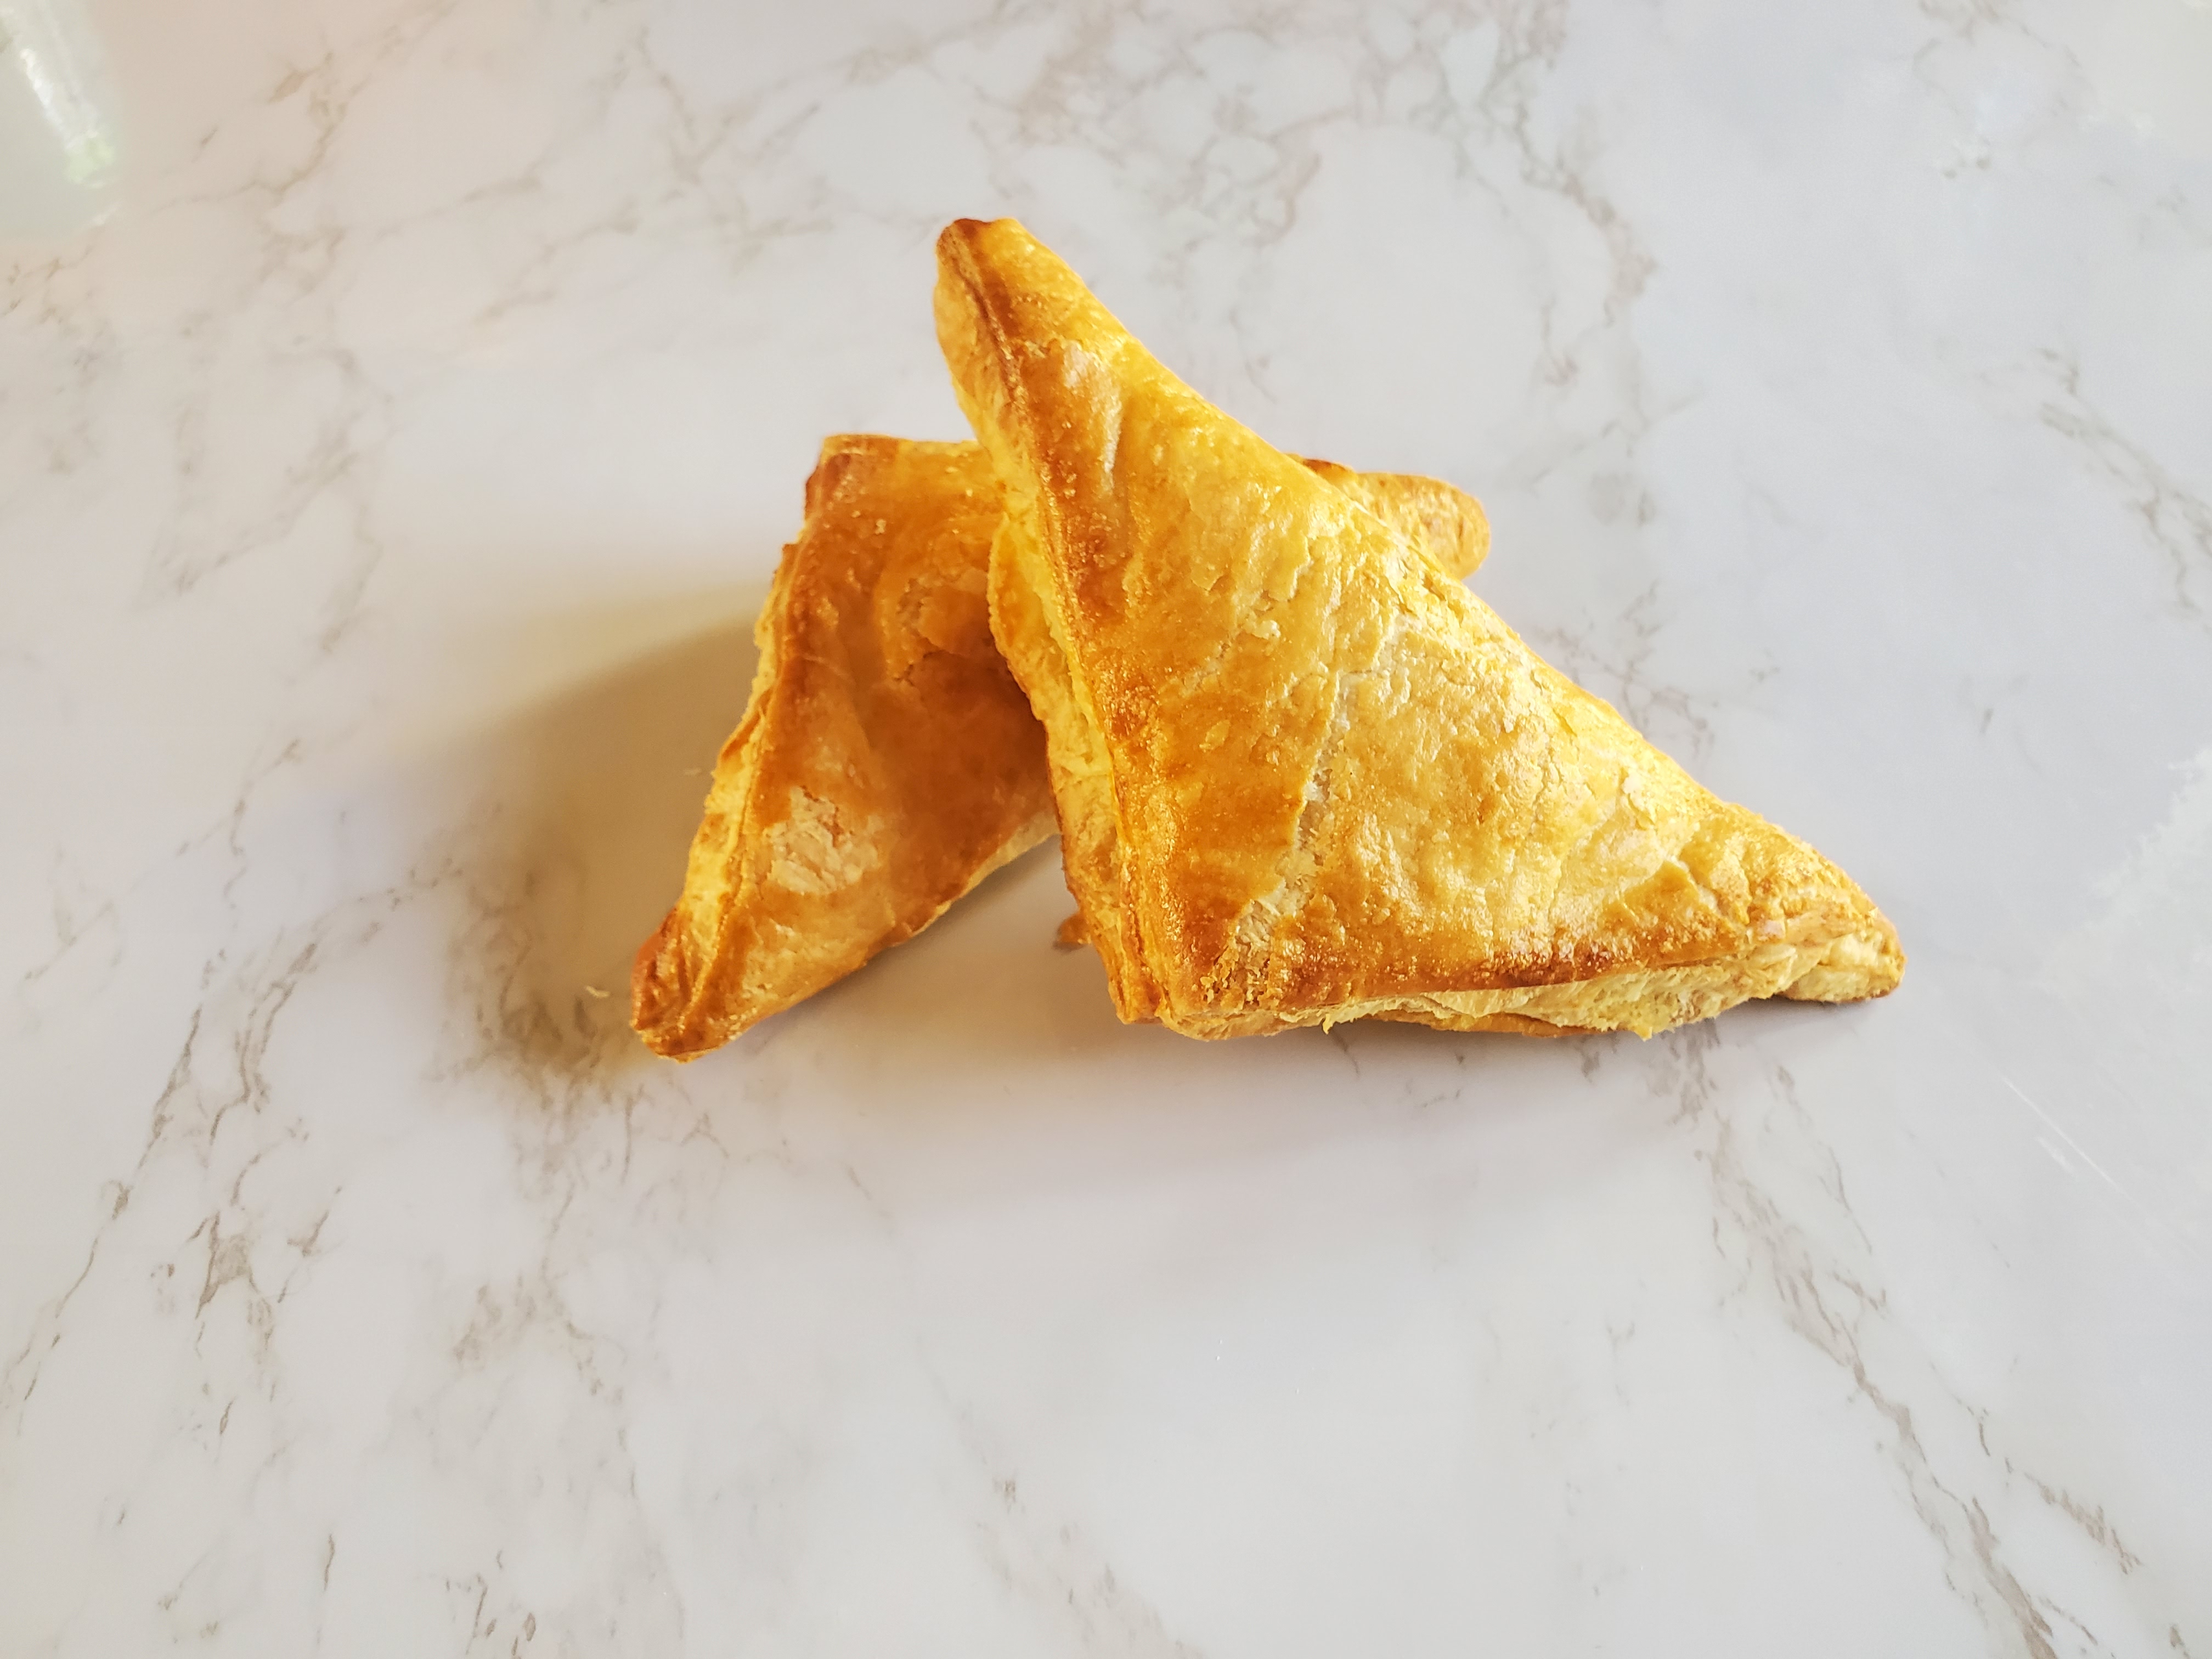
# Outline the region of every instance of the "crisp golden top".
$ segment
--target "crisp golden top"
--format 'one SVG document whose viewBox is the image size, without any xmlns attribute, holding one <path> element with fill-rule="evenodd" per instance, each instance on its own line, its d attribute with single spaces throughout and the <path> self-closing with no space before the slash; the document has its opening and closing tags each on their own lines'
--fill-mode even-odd
<svg viewBox="0 0 2212 1659">
<path fill-rule="evenodd" d="M 1703 790 L 1611 709 L 1547 667 L 1490 611 L 1370 513 L 1206 403 L 1154 361 L 1058 259 L 1013 222 L 958 222 L 940 237 L 937 321 L 957 392 L 1001 480 L 1008 516 L 993 558 L 993 624 L 1002 647 L 1046 722 L 1070 878 L 1125 1018 L 1154 1018 L 1201 1036 L 1377 1014 L 1451 1024 L 1655 1029 L 1751 994 L 1867 995 L 1893 985 L 1903 962 L 1888 925 L 1850 880 L 1803 843 Z M 1592 987 L 1579 1002 L 1539 988 Z"/>
</svg>

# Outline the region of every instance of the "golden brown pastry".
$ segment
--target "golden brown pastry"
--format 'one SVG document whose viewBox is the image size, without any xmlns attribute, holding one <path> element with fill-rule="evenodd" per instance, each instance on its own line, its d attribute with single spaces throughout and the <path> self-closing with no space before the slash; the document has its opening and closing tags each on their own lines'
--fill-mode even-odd
<svg viewBox="0 0 2212 1659">
<path fill-rule="evenodd" d="M 1066 871 L 1121 1016 L 1210 1038 L 1374 1016 L 1464 1030 L 1655 1031 L 1765 994 L 1836 1001 L 1883 994 L 1897 983 L 1904 961 L 1891 926 L 1849 879 L 1802 842 L 1702 789 L 1617 714 L 1545 665 L 1488 608 L 1322 481 L 1206 403 L 1154 361 L 1060 262 L 1013 222 L 961 222 L 940 237 L 938 330 L 961 403 L 995 465 L 1007 503 L 990 571 L 994 632 L 1045 725 Z"/>
<path fill-rule="evenodd" d="M 976 545 L 992 536 L 1001 507 L 988 465 L 971 446 L 851 435 L 829 439 L 806 487 L 803 530 L 785 551 L 755 633 L 761 659 L 744 717 L 721 751 L 678 904 L 638 953 L 632 975 L 633 1023 L 649 1047 L 669 1058 L 690 1059 L 846 974 L 926 924 L 981 876 L 1046 836 L 1041 734 L 990 637 Z"/>
<path fill-rule="evenodd" d="M 671 1058 L 690 1059 L 858 968 L 880 951 L 919 932 L 979 879 L 1048 835 L 1054 827 L 1042 731 L 991 638 L 985 596 L 989 547 L 1002 512 L 996 482 L 981 447 L 855 434 L 829 439 L 807 485 L 805 523 L 784 555 L 756 633 L 762 656 L 746 714 L 720 756 L 678 902 L 637 956 L 632 975 L 633 1023 L 650 1048 Z M 1312 464 L 1460 575 L 1474 567 L 1487 547 L 1487 526 L 1473 499 L 1431 479 L 1362 474 Z"/>
</svg>

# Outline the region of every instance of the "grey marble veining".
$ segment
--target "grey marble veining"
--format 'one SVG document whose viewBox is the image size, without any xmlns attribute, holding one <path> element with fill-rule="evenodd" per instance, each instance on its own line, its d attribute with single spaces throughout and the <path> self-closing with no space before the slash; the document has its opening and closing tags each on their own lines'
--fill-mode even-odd
<svg viewBox="0 0 2212 1659">
<path fill-rule="evenodd" d="M 1176 5 L 252 3 L 0 6 L 0 1654 L 1657 1653 L 2170 1656 L 2212 1652 L 2212 10 L 2196 3 Z M 751 674 L 750 626 L 823 433 L 960 434 L 929 325 L 930 239 L 954 215 L 1020 215 L 1193 384 L 1286 448 L 1453 478 L 1490 506 L 1496 551 L 1474 582 L 1510 623 L 1710 783 L 1816 842 L 1884 904 L 1913 957 L 1904 989 L 1868 1008 L 1753 1007 L 1666 1037 L 1537 1043 L 1369 1026 L 1212 1046 L 1115 1024 L 1094 958 L 1048 945 L 1067 902 L 1053 850 L 1031 854 L 912 945 L 692 1067 L 653 1061 L 624 1028 L 627 957 L 672 896 L 708 767 Z"/>
</svg>

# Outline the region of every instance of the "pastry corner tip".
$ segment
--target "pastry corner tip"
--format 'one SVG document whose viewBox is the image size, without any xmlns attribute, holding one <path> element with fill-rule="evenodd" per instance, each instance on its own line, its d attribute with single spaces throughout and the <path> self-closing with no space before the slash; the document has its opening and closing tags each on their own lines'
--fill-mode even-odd
<svg viewBox="0 0 2212 1659">
<path fill-rule="evenodd" d="M 991 226 L 998 222 L 961 216 L 947 222 L 935 240 L 935 249 L 940 273 L 973 259 L 975 251 Z"/>
<path fill-rule="evenodd" d="M 680 1042 L 685 998 L 683 982 L 690 977 L 682 971 L 680 939 L 675 927 L 678 913 L 672 909 L 634 955 L 630 976 L 630 1025 L 647 1048 L 665 1058 L 682 1060 L 692 1057 Z"/>
</svg>

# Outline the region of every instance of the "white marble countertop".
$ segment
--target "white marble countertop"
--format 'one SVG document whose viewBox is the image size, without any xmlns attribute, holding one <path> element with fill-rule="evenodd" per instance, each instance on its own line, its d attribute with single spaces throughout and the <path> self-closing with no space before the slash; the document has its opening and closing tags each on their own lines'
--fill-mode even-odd
<svg viewBox="0 0 2212 1659">
<path fill-rule="evenodd" d="M 0 1655 L 2096 1655 L 2212 1653 L 2212 12 L 2199 0 L 1302 5 L 508 3 L 507 0 L 3 0 L 0 16 Z M 1453 478 L 1490 504 L 1496 551 L 1475 584 L 1532 641 L 1711 783 L 1816 842 L 1886 907 L 1913 957 L 1902 992 L 1868 1007 L 1753 1006 L 1668 1037 L 1540 1042 L 1376 1027 L 1209 1046 L 1115 1023 L 1095 958 L 1047 943 L 1067 903 L 1053 850 L 1030 854 L 916 943 L 696 1066 L 653 1060 L 624 1029 L 627 958 L 672 896 L 708 765 L 750 680 L 750 624 L 824 433 L 962 434 L 928 321 L 932 236 L 953 215 L 1019 214 L 1193 383 L 1287 448 Z"/>
</svg>

